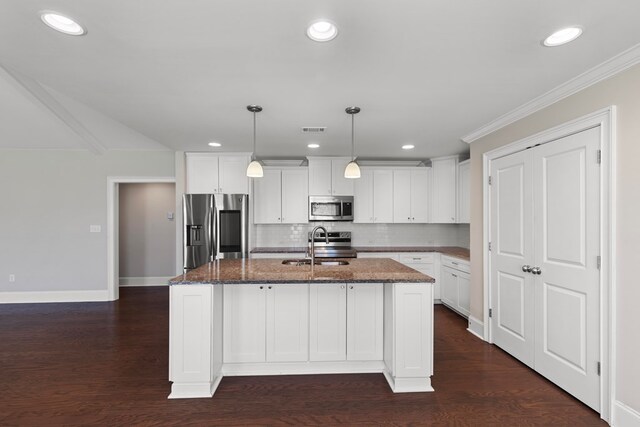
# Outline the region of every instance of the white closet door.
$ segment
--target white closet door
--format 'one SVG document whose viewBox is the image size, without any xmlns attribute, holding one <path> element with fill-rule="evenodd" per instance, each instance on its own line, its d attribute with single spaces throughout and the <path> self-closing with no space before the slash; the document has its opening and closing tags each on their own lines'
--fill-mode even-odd
<svg viewBox="0 0 640 427">
<path fill-rule="evenodd" d="M 536 370 L 547 377 L 594 409 L 599 410 L 599 379 L 597 371 L 599 356 L 599 274 L 596 260 L 599 253 L 599 229 L 600 215 L 599 166 L 597 162 L 597 152 L 600 147 L 600 128 L 593 128 L 538 147 L 533 151 L 535 182 L 534 188 L 535 212 L 535 266 L 541 268 L 541 273 L 536 275 L 535 296 L 536 341 L 535 362 Z"/>
<path fill-rule="evenodd" d="M 527 150 L 492 161 L 491 212 L 491 261 L 492 303 L 493 317 L 491 322 L 493 342 L 500 347 L 531 367 L 534 362 L 534 277 L 531 273 L 523 271 L 523 266 L 534 264 L 533 241 L 533 194 L 532 189 L 531 150 Z"/>
</svg>

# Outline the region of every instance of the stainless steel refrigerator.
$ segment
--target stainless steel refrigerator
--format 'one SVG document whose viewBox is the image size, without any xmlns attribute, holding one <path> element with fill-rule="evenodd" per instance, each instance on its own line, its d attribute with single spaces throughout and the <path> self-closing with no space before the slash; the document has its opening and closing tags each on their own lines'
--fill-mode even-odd
<svg viewBox="0 0 640 427">
<path fill-rule="evenodd" d="M 183 216 L 184 220 L 183 235 L 183 269 L 192 269 L 211 261 L 222 258 L 243 258 L 248 257 L 248 194 L 183 194 Z"/>
</svg>

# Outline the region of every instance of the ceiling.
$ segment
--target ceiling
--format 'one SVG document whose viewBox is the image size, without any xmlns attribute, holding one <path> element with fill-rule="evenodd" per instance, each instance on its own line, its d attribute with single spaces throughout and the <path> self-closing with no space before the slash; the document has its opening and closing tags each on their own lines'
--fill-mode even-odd
<svg viewBox="0 0 640 427">
<path fill-rule="evenodd" d="M 363 109 L 355 118 L 357 156 L 364 158 L 426 158 L 468 152 L 468 146 L 459 139 L 490 121 L 633 46 L 640 43 L 640 3 L 636 0 L 529 0 L 429 0 L 345 0 L 325 1 L 275 0 L 136 0 L 83 1 L 71 0 L 0 0 L 0 64 L 40 83 L 71 113 L 111 148 L 148 149 L 166 148 L 191 151 L 252 151 L 252 118 L 245 105 L 257 103 L 265 109 L 257 116 L 259 158 L 299 158 L 309 155 L 350 155 L 350 118 L 343 109 L 354 104 Z M 0 82 L 3 131 L 13 136 L 1 138 L 0 148 L 38 147 L 48 137 L 48 148 L 82 147 L 82 142 L 73 141 L 68 129 L 50 129 L 57 121 L 49 114 L 41 126 L 33 127 L 34 105 L 26 105 L 15 85 Z M 40 10 L 54 10 L 74 18 L 89 31 L 85 36 L 73 37 L 57 33 L 39 22 Z M 308 23 L 319 18 L 330 18 L 339 28 L 338 38 L 328 43 L 313 42 L 304 35 Z M 575 42 L 556 48 L 543 48 L 540 43 L 550 32 L 569 25 L 581 25 L 585 33 Z M 323 135 L 303 135 L 302 126 L 327 126 Z M 215 150 L 206 145 L 211 140 L 223 145 Z M 415 150 L 403 151 L 401 144 L 415 144 Z M 311 141 L 321 144 L 319 149 L 306 148 Z"/>
</svg>

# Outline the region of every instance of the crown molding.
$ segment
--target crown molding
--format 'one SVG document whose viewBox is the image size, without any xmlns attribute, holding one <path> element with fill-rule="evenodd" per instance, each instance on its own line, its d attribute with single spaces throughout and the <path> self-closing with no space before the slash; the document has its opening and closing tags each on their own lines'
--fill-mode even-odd
<svg viewBox="0 0 640 427">
<path fill-rule="evenodd" d="M 499 117 L 460 139 L 469 144 L 485 136 L 532 114 L 557 102 L 636 65 L 640 62 L 640 43 L 592 68 L 536 98 Z"/>
</svg>

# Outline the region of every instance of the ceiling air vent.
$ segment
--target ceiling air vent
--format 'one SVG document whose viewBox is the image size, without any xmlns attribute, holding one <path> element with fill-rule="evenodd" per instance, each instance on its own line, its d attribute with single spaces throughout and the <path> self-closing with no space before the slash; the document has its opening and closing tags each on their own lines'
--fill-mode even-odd
<svg viewBox="0 0 640 427">
<path fill-rule="evenodd" d="M 301 128 L 303 133 L 321 133 L 325 132 L 326 128 L 327 127 L 303 127 Z"/>
</svg>

